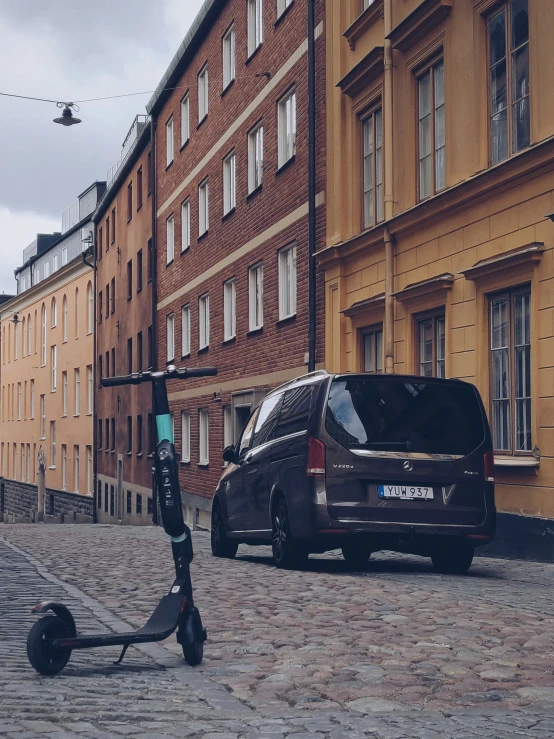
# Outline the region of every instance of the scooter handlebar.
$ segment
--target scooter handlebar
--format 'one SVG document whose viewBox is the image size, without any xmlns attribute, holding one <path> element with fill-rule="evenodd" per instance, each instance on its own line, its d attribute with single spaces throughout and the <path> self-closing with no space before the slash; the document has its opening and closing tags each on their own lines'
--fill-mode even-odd
<svg viewBox="0 0 554 739">
<path fill-rule="evenodd" d="M 127 385 L 137 385 L 146 382 L 150 382 L 157 377 L 163 376 L 164 379 L 180 379 L 193 378 L 217 375 L 217 367 L 183 368 L 169 367 L 165 372 L 158 372 L 146 371 L 135 373 L 129 375 L 105 378 L 100 379 L 102 387 L 109 387 Z"/>
</svg>

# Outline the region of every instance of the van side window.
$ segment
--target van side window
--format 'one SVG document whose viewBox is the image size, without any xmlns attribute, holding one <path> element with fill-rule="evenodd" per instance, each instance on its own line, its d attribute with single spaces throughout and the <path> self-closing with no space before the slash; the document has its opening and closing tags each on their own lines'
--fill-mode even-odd
<svg viewBox="0 0 554 739">
<path fill-rule="evenodd" d="M 282 393 L 270 397 L 263 402 L 260 409 L 254 431 L 254 436 L 252 446 L 256 447 L 268 441 L 273 437 L 280 411 L 283 395 Z"/>
<path fill-rule="evenodd" d="M 252 414 L 243 431 L 240 440 L 238 447 L 238 454 L 239 456 L 249 449 L 254 427 L 258 414 L 258 409 Z"/>
<path fill-rule="evenodd" d="M 275 436 L 279 438 L 298 432 L 307 431 L 312 392 L 314 387 L 313 385 L 306 385 L 288 391 L 285 393 Z"/>
</svg>

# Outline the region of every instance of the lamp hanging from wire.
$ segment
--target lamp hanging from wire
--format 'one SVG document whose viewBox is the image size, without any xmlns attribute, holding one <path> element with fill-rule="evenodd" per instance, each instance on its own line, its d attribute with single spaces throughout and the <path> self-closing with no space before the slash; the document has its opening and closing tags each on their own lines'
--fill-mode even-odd
<svg viewBox="0 0 554 739">
<path fill-rule="evenodd" d="M 80 110 L 79 106 L 71 102 L 57 102 L 56 104 L 58 108 L 63 108 L 61 117 L 53 119 L 54 122 L 65 126 L 69 126 L 80 123 L 81 119 L 76 118 L 73 114 L 73 111 L 77 112 Z"/>
</svg>

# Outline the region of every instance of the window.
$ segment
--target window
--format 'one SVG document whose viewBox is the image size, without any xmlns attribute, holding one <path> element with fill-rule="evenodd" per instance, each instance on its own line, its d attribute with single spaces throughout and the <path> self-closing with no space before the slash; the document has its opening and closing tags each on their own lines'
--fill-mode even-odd
<svg viewBox="0 0 554 739">
<path fill-rule="evenodd" d="M 86 490 L 87 488 L 87 493 L 92 494 L 93 490 L 93 469 L 92 450 L 92 446 L 86 445 L 87 461 L 87 483 Z"/>
<path fill-rule="evenodd" d="M 31 395 L 30 408 L 30 418 L 34 420 L 35 414 L 35 383 L 34 379 L 30 379 L 30 391 Z"/>
<path fill-rule="evenodd" d="M 263 158 L 264 154 L 263 141 L 263 125 L 260 124 L 248 134 L 248 192 L 251 193 L 263 184 Z"/>
<path fill-rule="evenodd" d="M 132 492 L 129 490 L 127 490 L 127 506 L 126 511 L 127 509 L 127 514 L 132 514 Z"/>
<path fill-rule="evenodd" d="M 148 456 L 151 456 L 154 449 L 156 443 L 155 440 L 156 439 L 155 426 L 153 415 L 149 412 L 147 422 L 148 426 L 147 430 L 148 436 Z"/>
<path fill-rule="evenodd" d="M 62 489 L 65 490 L 67 489 L 67 447 L 64 443 L 61 447 L 61 453 L 62 475 Z"/>
<path fill-rule="evenodd" d="M 222 45 L 223 67 L 223 91 L 227 88 L 235 78 L 235 29 L 233 24 L 223 37 Z"/>
<path fill-rule="evenodd" d="M 76 367 L 74 371 L 75 393 L 75 414 L 76 416 L 80 414 L 80 369 Z"/>
<path fill-rule="evenodd" d="M 136 447 L 136 451 L 137 455 L 142 455 L 143 449 L 143 428 L 142 415 L 137 415 L 137 432 Z"/>
<path fill-rule="evenodd" d="M 93 411 L 93 370 L 92 365 L 87 365 L 87 414 L 91 415 Z"/>
<path fill-rule="evenodd" d="M 98 481 L 97 486 L 98 484 L 97 497 L 97 507 L 100 511 L 101 510 L 102 506 L 102 485 L 101 481 Z"/>
<path fill-rule="evenodd" d="M 133 371 L 133 343 L 132 338 L 128 338 L 127 345 L 127 353 L 128 365 L 127 370 L 130 375 Z"/>
<path fill-rule="evenodd" d="M 259 263 L 249 269 L 249 330 L 252 331 L 262 328 L 263 324 L 263 263 Z"/>
<path fill-rule="evenodd" d="M 103 423 L 102 419 L 98 419 L 97 438 L 98 451 L 101 451 L 103 447 Z"/>
<path fill-rule="evenodd" d="M 133 427 L 132 419 L 133 421 L 132 416 L 128 416 L 127 419 L 127 454 L 131 454 L 132 452 L 132 425 Z"/>
<path fill-rule="evenodd" d="M 142 250 L 137 251 L 137 278 L 136 276 L 137 282 L 137 293 L 142 290 L 143 271 Z"/>
<path fill-rule="evenodd" d="M 278 438 L 307 430 L 308 421 L 312 395 L 313 385 L 308 385 L 295 388 L 286 392 L 284 396 L 277 427 L 275 435 Z"/>
<path fill-rule="evenodd" d="M 149 196 L 152 190 L 152 174 L 153 176 L 152 167 L 152 160 L 151 151 L 149 151 L 147 155 L 147 185 Z"/>
<path fill-rule="evenodd" d="M 138 493 L 136 495 L 136 514 L 138 515 L 142 515 L 142 495 Z"/>
<path fill-rule="evenodd" d="M 529 35 L 528 0 L 511 0 L 488 19 L 490 127 L 491 147 L 491 160 L 492 164 L 502 161 L 510 155 L 527 147 L 530 143 L 529 67 Z"/>
<path fill-rule="evenodd" d="M 103 377 L 103 359 L 102 355 L 98 355 L 98 362 L 97 366 L 98 368 L 98 373 L 99 387 L 101 387 L 101 380 Z"/>
<path fill-rule="evenodd" d="M 379 108 L 362 121 L 363 155 L 363 227 L 368 229 L 383 219 L 383 145 L 382 110 Z"/>
<path fill-rule="evenodd" d="M 132 182 L 129 182 L 127 189 L 127 218 L 129 222 L 132 218 L 133 212 L 133 207 L 132 186 Z"/>
<path fill-rule="evenodd" d="M 297 287 L 296 262 L 296 246 L 292 245 L 280 250 L 278 256 L 279 280 L 279 319 L 282 320 L 296 314 Z"/>
<path fill-rule="evenodd" d="M 106 226 L 105 224 L 106 232 L 106 253 L 109 249 L 110 233 L 110 219 L 108 216 L 106 219 Z"/>
<path fill-rule="evenodd" d="M 190 353 L 191 325 L 190 308 L 190 303 L 182 307 L 182 357 L 187 357 Z"/>
<path fill-rule="evenodd" d="M 64 294 L 62 305 L 62 331 L 63 341 L 66 342 L 68 337 L 68 303 L 67 298 Z"/>
<path fill-rule="evenodd" d="M 132 260 L 129 260 L 127 264 L 127 298 L 129 301 L 132 297 L 133 286 L 132 265 Z"/>
<path fill-rule="evenodd" d="M 200 124 L 208 114 L 209 100 L 209 87 L 208 68 L 206 64 L 198 75 L 198 118 Z"/>
<path fill-rule="evenodd" d="M 63 246 L 62 251 L 62 266 L 65 266 L 68 262 L 68 248 Z M 101 233 L 102 229 L 100 229 Z"/>
<path fill-rule="evenodd" d="M 181 435 L 182 439 L 181 458 L 181 462 L 190 462 L 190 413 L 186 411 L 181 411 Z"/>
<path fill-rule="evenodd" d="M 188 141 L 190 137 L 190 97 L 188 91 L 183 97 L 181 101 L 181 147 L 185 145 Z"/>
<path fill-rule="evenodd" d="M 174 216 L 172 215 L 166 220 L 166 236 L 167 240 L 166 244 L 166 264 L 170 264 L 174 258 Z"/>
<path fill-rule="evenodd" d="M 173 116 L 166 122 L 166 168 L 173 162 L 174 156 L 174 129 Z"/>
<path fill-rule="evenodd" d="M 105 363 L 106 375 L 104 376 L 109 377 L 110 375 L 110 352 L 106 351 L 105 359 L 106 359 Z"/>
<path fill-rule="evenodd" d="M 112 315 L 115 311 L 116 294 L 115 285 L 115 278 L 114 276 L 111 280 L 111 295 L 110 312 Z"/>
<path fill-rule="evenodd" d="M 290 5 L 292 4 L 293 0 L 277 0 L 277 17 L 279 18 Z M 365 6 L 372 0 L 364 0 Z"/>
<path fill-rule="evenodd" d="M 530 288 L 526 287 L 491 297 L 489 302 L 490 322 L 491 411 L 493 440 L 495 450 L 516 454 L 520 452 L 530 452 L 532 447 L 531 410 L 531 357 L 530 334 Z"/>
<path fill-rule="evenodd" d="M 56 466 L 56 422 L 51 420 L 50 425 L 50 435 L 51 447 L 50 464 L 51 468 Z"/>
<path fill-rule="evenodd" d="M 67 411 L 68 389 L 68 380 L 67 371 L 63 371 L 62 374 L 62 416 L 67 416 Z"/>
<path fill-rule="evenodd" d="M 44 263 L 44 277 L 45 279 L 49 277 L 50 271 L 50 264 L 49 260 L 46 260 Z"/>
<path fill-rule="evenodd" d="M 422 200 L 445 188 L 445 113 L 444 90 L 444 61 L 440 60 L 418 78 L 418 103 L 419 137 L 418 157 L 419 163 L 419 199 Z"/>
<path fill-rule="evenodd" d="M 250 57 L 262 43 L 263 37 L 262 0 L 248 0 L 248 56 Z"/>
<path fill-rule="evenodd" d="M 97 255 L 98 261 L 102 259 L 103 237 L 103 228 L 99 226 L 97 234 Z"/>
<path fill-rule="evenodd" d="M 234 439 L 233 428 L 232 413 L 232 409 L 230 405 L 223 407 L 223 444 L 224 448 L 233 444 Z"/>
<path fill-rule="evenodd" d="M 175 354 L 175 348 L 174 344 L 175 334 L 175 319 L 174 314 L 171 314 L 166 317 L 166 339 L 167 349 L 166 356 L 167 362 L 174 360 Z"/>
<path fill-rule="evenodd" d="M 22 384 L 18 382 L 17 391 L 18 395 L 18 399 L 17 416 L 18 420 L 22 420 L 22 408 L 23 404 L 22 399 Z"/>
<path fill-rule="evenodd" d="M 56 391 L 57 387 L 57 348 L 54 344 L 51 348 L 51 390 L 52 392 Z"/>
<path fill-rule="evenodd" d="M 19 325 L 15 323 L 14 328 L 14 360 L 17 360 L 19 355 Z"/>
<path fill-rule="evenodd" d="M 51 327 L 53 328 L 57 326 L 57 303 L 55 298 L 52 298 L 51 307 Z"/>
<path fill-rule="evenodd" d="M 111 452 L 115 452 L 116 444 L 116 431 L 115 418 L 111 418 Z"/>
<path fill-rule="evenodd" d="M 53 272 L 57 271 L 59 268 L 59 254 L 54 254 L 53 257 Z"/>
<path fill-rule="evenodd" d="M 372 373 L 379 374 L 383 372 L 383 334 L 382 327 L 375 328 L 363 331 L 361 338 L 362 340 L 362 371 Z"/>
<path fill-rule="evenodd" d="M 142 166 L 137 170 L 137 211 L 142 207 L 143 197 L 143 171 Z"/>
<path fill-rule="evenodd" d="M 111 215 L 112 219 L 111 226 L 111 243 L 114 243 L 116 238 L 116 211 L 113 207 Z"/>
<path fill-rule="evenodd" d="M 147 247 L 148 251 L 147 266 L 147 279 L 149 283 L 152 280 L 153 276 L 153 250 L 152 239 L 149 239 Z"/>
<path fill-rule="evenodd" d="M 74 449 L 74 491 L 79 493 L 80 469 L 79 446 L 75 444 Z"/>
<path fill-rule="evenodd" d="M 143 370 L 143 336 L 142 332 L 137 332 L 137 371 L 140 372 Z"/>
<path fill-rule="evenodd" d="M 209 191 L 208 180 L 206 180 L 199 185 L 199 236 L 205 235 L 209 228 Z"/>
<path fill-rule="evenodd" d="M 209 415 L 208 410 L 204 409 L 199 411 L 199 463 L 206 465 L 209 463 Z"/>
<path fill-rule="evenodd" d="M 147 332 L 147 349 L 148 369 L 152 368 L 153 364 L 153 347 L 152 330 L 152 326 L 149 326 Z"/>
<path fill-rule="evenodd" d="M 428 377 L 445 377 L 445 320 L 444 311 L 435 315 L 427 316 L 416 318 L 417 326 L 417 337 L 419 374 Z"/>
<path fill-rule="evenodd" d="M 109 316 L 110 304 L 110 286 L 108 283 L 105 288 L 106 303 L 106 307 L 105 314 L 106 320 Z"/>
<path fill-rule="evenodd" d="M 205 294 L 199 298 L 199 350 L 209 346 L 210 338 L 210 325 L 209 302 L 209 295 Z"/>
<path fill-rule="evenodd" d="M 190 235 L 191 231 L 190 226 L 190 200 L 188 199 L 182 203 L 181 210 L 181 229 L 182 231 L 181 252 L 186 251 L 190 246 Z"/>
<path fill-rule="evenodd" d="M 223 214 L 226 215 L 236 207 L 236 157 L 234 151 L 223 160 Z"/>
<path fill-rule="evenodd" d="M 294 89 L 278 102 L 278 167 L 282 167 L 285 163 L 295 156 L 296 150 L 296 93 Z"/>
<path fill-rule="evenodd" d="M 102 323 L 103 305 L 103 295 L 102 291 L 99 291 L 98 298 L 98 324 Z"/>
<path fill-rule="evenodd" d="M 40 271 L 38 267 L 35 267 L 33 272 L 34 276 L 33 284 L 37 285 L 40 281 Z"/>
<path fill-rule="evenodd" d="M 225 282 L 223 286 L 224 290 L 224 340 L 226 341 L 235 337 L 236 333 L 236 279 L 232 279 Z"/>
<path fill-rule="evenodd" d="M 153 501 L 152 497 L 148 497 L 147 500 L 147 514 L 150 516 L 154 515 L 153 514 Z"/>
<path fill-rule="evenodd" d="M 41 366 L 46 366 L 46 333 L 47 329 L 46 322 L 46 309 L 43 303 L 41 313 Z"/>
<path fill-rule="evenodd" d="M 105 452 L 107 453 L 110 449 L 110 421 L 109 419 L 105 419 Z"/>
</svg>

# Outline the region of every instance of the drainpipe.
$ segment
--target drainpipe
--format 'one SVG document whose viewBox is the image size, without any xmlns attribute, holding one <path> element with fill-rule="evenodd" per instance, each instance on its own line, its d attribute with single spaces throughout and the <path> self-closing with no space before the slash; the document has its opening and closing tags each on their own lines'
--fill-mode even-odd
<svg viewBox="0 0 554 739">
<path fill-rule="evenodd" d="M 316 364 L 316 262 L 315 258 L 316 244 L 316 75 L 315 42 L 315 0 L 308 0 L 308 198 L 309 204 L 308 221 L 309 299 L 308 363 L 308 372 L 314 372 Z"/>
<path fill-rule="evenodd" d="M 157 352 L 157 188 L 156 165 L 156 122 L 153 114 L 151 114 L 150 126 L 151 130 L 151 172 L 149 173 L 151 185 L 151 194 L 152 222 L 151 226 L 152 260 L 152 340 L 150 349 L 151 353 L 152 371 L 156 370 L 158 365 Z M 152 492 L 153 514 L 153 524 L 158 526 L 158 499 L 154 466 L 152 466 Z M 152 422 L 154 422 L 154 386 L 152 382 L 151 398 Z M 150 428 L 147 433 L 151 436 Z"/>
<path fill-rule="evenodd" d="M 384 136 L 385 186 L 384 200 L 385 220 L 384 234 L 385 254 L 385 373 L 394 373 L 394 247 L 393 238 L 388 227 L 388 221 L 393 217 L 394 211 L 393 178 L 393 54 L 391 41 L 387 37 L 392 29 L 392 0 L 384 0 L 384 27 L 385 31 L 384 50 L 384 123 L 385 127 Z"/>
</svg>

